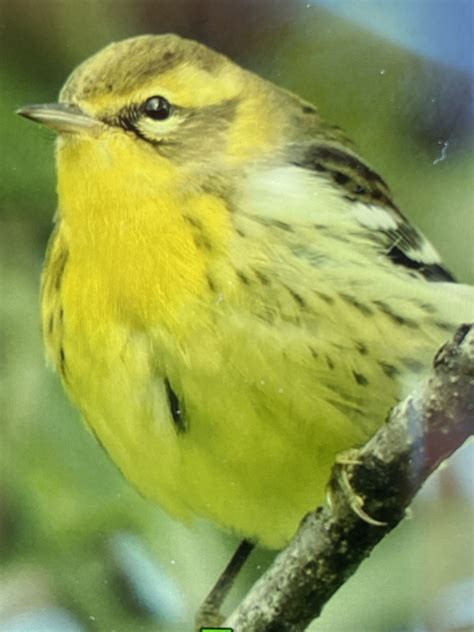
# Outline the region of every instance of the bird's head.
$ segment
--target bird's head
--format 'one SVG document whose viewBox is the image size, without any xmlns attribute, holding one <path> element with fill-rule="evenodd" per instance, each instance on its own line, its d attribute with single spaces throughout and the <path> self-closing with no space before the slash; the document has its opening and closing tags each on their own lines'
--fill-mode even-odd
<svg viewBox="0 0 474 632">
<path fill-rule="evenodd" d="M 62 89 L 58 104 L 26 106 L 18 112 L 60 132 L 60 152 L 73 146 L 76 153 L 85 145 L 99 147 L 109 162 L 116 160 L 133 162 L 135 156 L 144 158 L 151 169 L 169 168 L 193 179 L 207 172 L 211 173 L 239 166 L 248 162 L 276 156 L 291 136 L 300 119 L 308 121 L 308 112 L 297 98 L 243 69 L 224 56 L 199 43 L 172 35 L 145 35 L 111 44 L 83 63 L 73 72 Z"/>
</svg>

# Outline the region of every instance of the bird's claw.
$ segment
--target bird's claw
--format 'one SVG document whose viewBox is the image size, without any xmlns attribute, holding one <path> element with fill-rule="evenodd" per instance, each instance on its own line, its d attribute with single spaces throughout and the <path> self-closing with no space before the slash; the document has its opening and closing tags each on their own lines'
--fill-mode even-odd
<svg viewBox="0 0 474 632">
<path fill-rule="evenodd" d="M 373 526 L 385 527 L 387 523 L 376 519 L 369 515 L 364 509 L 364 498 L 355 492 L 349 479 L 348 470 L 348 466 L 356 466 L 361 464 L 361 460 L 358 457 L 358 450 L 351 449 L 337 455 L 336 459 L 336 463 L 339 467 L 338 483 L 343 495 L 352 511 L 363 521 Z M 334 506 L 331 489 L 328 490 L 328 503 L 330 507 Z"/>
</svg>

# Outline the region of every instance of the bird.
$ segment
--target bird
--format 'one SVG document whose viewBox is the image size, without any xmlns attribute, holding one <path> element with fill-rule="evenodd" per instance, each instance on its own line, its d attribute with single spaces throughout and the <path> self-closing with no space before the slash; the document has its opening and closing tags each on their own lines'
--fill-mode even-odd
<svg viewBox="0 0 474 632">
<path fill-rule="evenodd" d="M 189 523 L 195 516 L 210 520 L 226 530 L 273 550 L 288 543 L 304 515 L 323 501 L 330 470 L 339 453 L 364 444 L 384 422 L 388 411 L 427 374 L 435 351 L 461 323 L 474 321 L 474 287 L 455 282 L 434 248 L 399 209 L 385 180 L 360 156 L 355 146 L 338 127 L 324 121 L 315 105 L 245 69 L 201 43 L 171 34 L 138 36 L 111 44 L 78 66 L 67 80 L 56 103 L 25 106 L 18 113 L 56 131 L 57 212 L 42 275 L 42 324 L 47 355 L 84 420 L 128 480 L 175 518 Z"/>
</svg>

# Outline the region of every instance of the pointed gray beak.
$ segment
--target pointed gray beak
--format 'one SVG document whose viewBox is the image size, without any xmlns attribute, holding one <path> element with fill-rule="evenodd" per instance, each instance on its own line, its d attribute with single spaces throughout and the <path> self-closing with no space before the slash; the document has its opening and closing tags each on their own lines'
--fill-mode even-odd
<svg viewBox="0 0 474 632">
<path fill-rule="evenodd" d="M 104 125 L 102 122 L 87 115 L 77 105 L 66 103 L 53 103 L 49 104 L 39 104 L 29 105 L 19 108 L 15 113 L 51 128 L 59 132 L 79 133 L 84 132 L 94 132 Z"/>
</svg>

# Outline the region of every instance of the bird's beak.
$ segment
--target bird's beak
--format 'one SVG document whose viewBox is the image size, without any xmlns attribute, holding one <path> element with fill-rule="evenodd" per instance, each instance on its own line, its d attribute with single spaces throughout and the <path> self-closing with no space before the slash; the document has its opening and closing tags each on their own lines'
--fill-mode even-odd
<svg viewBox="0 0 474 632">
<path fill-rule="evenodd" d="M 84 113 L 78 106 L 68 103 L 53 103 L 49 104 L 41 104 L 27 105 L 18 109 L 15 113 L 51 128 L 59 132 L 80 133 L 86 132 L 93 133 L 103 126 L 102 122 Z"/>
</svg>

